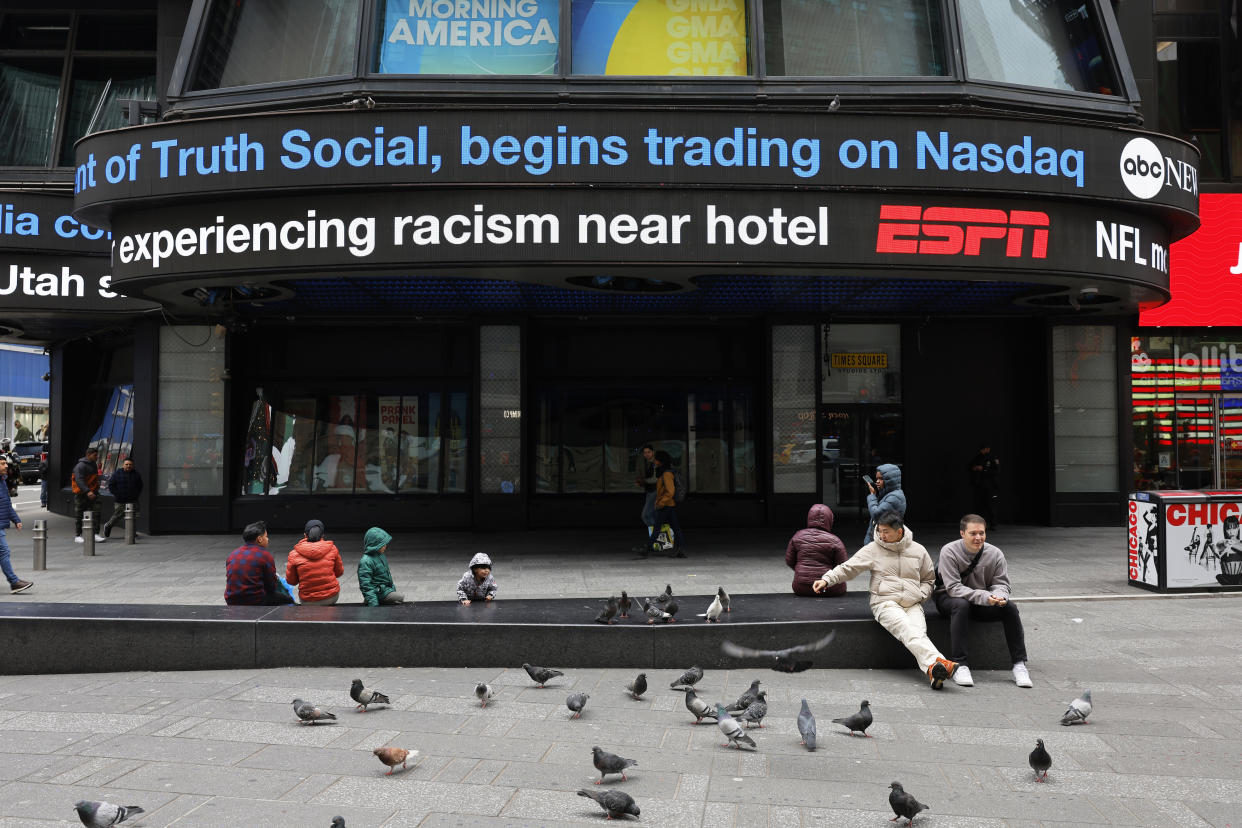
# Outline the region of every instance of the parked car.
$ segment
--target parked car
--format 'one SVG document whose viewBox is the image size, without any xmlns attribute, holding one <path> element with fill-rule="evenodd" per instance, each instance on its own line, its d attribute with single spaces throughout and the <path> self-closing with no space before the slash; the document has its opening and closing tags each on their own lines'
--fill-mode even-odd
<svg viewBox="0 0 1242 828">
<path fill-rule="evenodd" d="M 19 467 L 22 483 L 37 482 L 40 478 L 40 465 L 47 455 L 48 443 L 39 441 L 23 441 L 15 444 L 13 449 L 19 460 Z"/>
</svg>

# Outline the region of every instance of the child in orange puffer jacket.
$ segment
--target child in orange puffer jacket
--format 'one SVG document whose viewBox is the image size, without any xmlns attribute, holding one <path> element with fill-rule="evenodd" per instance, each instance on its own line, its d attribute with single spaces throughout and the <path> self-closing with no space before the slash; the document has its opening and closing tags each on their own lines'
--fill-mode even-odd
<svg viewBox="0 0 1242 828">
<path fill-rule="evenodd" d="M 290 585 L 299 585 L 299 598 L 302 604 L 332 605 L 337 602 L 340 590 L 338 578 L 343 574 L 343 560 L 334 542 L 324 539 L 325 527 L 321 521 L 312 518 L 305 526 L 305 535 L 289 553 L 286 571 L 286 578 Z"/>
</svg>

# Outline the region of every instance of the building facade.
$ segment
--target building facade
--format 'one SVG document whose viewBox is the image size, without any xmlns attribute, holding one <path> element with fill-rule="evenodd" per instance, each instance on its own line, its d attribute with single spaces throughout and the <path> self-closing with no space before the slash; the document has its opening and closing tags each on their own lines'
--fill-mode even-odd
<svg viewBox="0 0 1242 828">
<path fill-rule="evenodd" d="M 884 461 L 902 465 L 912 521 L 951 521 L 972 506 L 966 464 L 985 443 L 1002 462 L 1000 514 L 1009 521 L 1104 525 L 1121 521 L 1136 451 L 1130 369 L 1140 313 L 1170 300 L 1170 248 L 1199 227 L 1200 173 L 1228 179 L 1232 166 L 1193 132 L 1152 123 L 1169 83 L 1156 38 L 1162 16 L 1126 3 L 871 0 L 846 4 L 805 0 L 476 0 L 334 0 L 306 8 L 288 1 L 77 4 L 59 13 L 20 2 L 0 22 L 0 175 L 5 181 L 1 322 L 15 339 L 49 346 L 54 475 L 62 478 L 87 442 L 104 443 L 105 471 L 131 452 L 149 481 L 142 512 L 152 531 L 220 531 L 261 517 L 277 528 L 299 528 L 312 514 L 340 528 L 379 525 L 486 528 L 638 524 L 637 456 L 646 442 L 670 452 L 693 492 L 683 509 L 689 526 L 797 525 L 812 502 L 828 502 L 847 520 L 859 514 L 864 476 Z"/>
</svg>

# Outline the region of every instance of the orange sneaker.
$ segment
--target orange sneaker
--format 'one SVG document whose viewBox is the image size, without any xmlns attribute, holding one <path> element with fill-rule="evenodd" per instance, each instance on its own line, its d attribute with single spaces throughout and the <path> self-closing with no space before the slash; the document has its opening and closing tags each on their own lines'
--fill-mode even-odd
<svg viewBox="0 0 1242 828">
<path fill-rule="evenodd" d="M 927 673 L 933 690 L 938 690 L 942 689 L 944 681 L 950 678 L 958 669 L 958 664 L 943 658 L 937 658 L 936 662 L 929 667 Z"/>
</svg>

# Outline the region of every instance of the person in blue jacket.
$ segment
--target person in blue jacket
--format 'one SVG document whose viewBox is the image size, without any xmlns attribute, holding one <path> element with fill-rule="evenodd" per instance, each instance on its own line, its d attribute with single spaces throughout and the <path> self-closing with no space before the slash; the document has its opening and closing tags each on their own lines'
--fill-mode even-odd
<svg viewBox="0 0 1242 828">
<path fill-rule="evenodd" d="M 867 483 L 870 492 L 867 498 L 870 520 L 863 544 L 868 544 L 874 541 L 877 517 L 886 512 L 893 512 L 904 519 L 907 507 L 906 496 L 901 487 L 902 475 L 900 468 L 892 463 L 877 465 L 874 485 Z"/>
<path fill-rule="evenodd" d="M 23 529 L 21 519 L 13 507 L 8 488 L 3 479 L 9 475 L 8 458 L 0 457 L 0 569 L 9 583 L 11 593 L 16 594 L 30 589 L 34 583 L 18 578 L 11 566 L 11 552 L 5 536 L 10 523 L 19 530 Z M 13 469 L 11 474 L 20 474 L 19 470 Z"/>
</svg>

